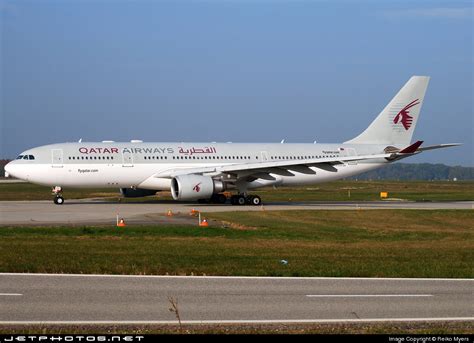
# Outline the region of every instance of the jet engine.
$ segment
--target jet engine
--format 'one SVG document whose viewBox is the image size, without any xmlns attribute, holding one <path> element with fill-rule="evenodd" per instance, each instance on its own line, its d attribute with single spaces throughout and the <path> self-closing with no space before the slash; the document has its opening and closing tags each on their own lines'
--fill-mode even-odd
<svg viewBox="0 0 474 343">
<path fill-rule="evenodd" d="M 173 178 L 171 182 L 171 193 L 174 200 L 188 201 L 204 199 L 209 199 L 212 195 L 212 194 L 221 192 L 225 190 L 223 182 L 214 180 L 210 176 L 206 176 L 194 174 L 190 174 L 186 175 L 180 175 Z"/>
<path fill-rule="evenodd" d="M 121 188 L 120 191 L 123 196 L 127 198 L 145 197 L 146 196 L 155 195 L 157 191 L 155 190 L 144 189 L 136 188 Z"/>
</svg>

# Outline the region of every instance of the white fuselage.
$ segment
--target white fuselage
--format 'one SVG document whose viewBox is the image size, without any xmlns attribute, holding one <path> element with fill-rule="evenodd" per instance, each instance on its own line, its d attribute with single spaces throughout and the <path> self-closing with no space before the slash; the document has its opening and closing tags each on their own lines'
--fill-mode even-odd
<svg viewBox="0 0 474 343">
<path fill-rule="evenodd" d="M 23 157 L 8 164 L 6 170 L 13 176 L 33 183 L 50 186 L 73 187 L 86 187 L 137 188 L 155 190 L 169 190 L 171 179 L 159 175 L 171 170 L 231 165 L 272 161 L 293 161 L 298 160 L 332 158 L 382 153 L 386 146 L 376 145 L 320 144 L 207 143 L 66 143 L 49 145 L 31 149 L 21 153 Z M 272 185 L 281 186 L 288 186 L 310 184 L 335 180 L 347 177 L 380 167 L 388 162 L 385 158 L 355 162 L 341 163 L 328 170 L 310 167 L 316 174 L 301 173 L 293 171 L 294 176 L 271 174 L 274 180 L 259 179 L 248 182 L 244 187 L 250 189 Z"/>
</svg>

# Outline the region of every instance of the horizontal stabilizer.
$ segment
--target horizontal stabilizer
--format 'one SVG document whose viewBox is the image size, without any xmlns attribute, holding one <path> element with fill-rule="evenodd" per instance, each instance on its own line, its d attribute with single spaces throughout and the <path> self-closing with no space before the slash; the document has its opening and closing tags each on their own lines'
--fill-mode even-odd
<svg viewBox="0 0 474 343">
<path fill-rule="evenodd" d="M 393 162 L 396 161 L 422 152 L 428 150 L 451 147 L 460 145 L 462 144 L 456 143 L 444 144 L 429 146 L 421 148 L 420 147 L 423 142 L 424 141 L 417 141 L 411 145 L 397 152 L 392 153 L 390 157 L 386 159 Z"/>
<path fill-rule="evenodd" d="M 437 149 L 445 148 L 450 147 L 459 146 L 463 144 L 461 143 L 451 143 L 447 144 L 443 144 L 428 146 L 422 148 L 418 148 L 417 150 L 418 152 L 430 150 Z"/>
<path fill-rule="evenodd" d="M 423 142 L 424 141 L 418 141 L 413 144 L 405 148 L 398 152 L 400 153 L 415 153 L 419 147 L 420 147 Z"/>
</svg>

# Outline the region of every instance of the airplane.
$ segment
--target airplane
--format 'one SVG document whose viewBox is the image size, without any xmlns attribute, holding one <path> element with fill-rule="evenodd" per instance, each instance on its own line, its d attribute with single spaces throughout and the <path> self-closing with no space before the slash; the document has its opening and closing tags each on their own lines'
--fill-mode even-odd
<svg viewBox="0 0 474 343">
<path fill-rule="evenodd" d="M 53 187 L 54 203 L 60 205 L 64 203 L 63 188 L 119 188 L 124 197 L 138 197 L 152 195 L 159 191 L 170 191 L 174 201 L 209 201 L 215 203 L 224 203 L 228 200 L 224 192 L 231 192 L 230 203 L 234 205 L 261 205 L 262 200 L 258 195 L 250 194 L 250 190 L 271 186 L 294 186 L 320 183 L 345 178 L 375 169 L 428 150 L 457 146 L 459 143 L 443 144 L 421 147 L 423 141 L 411 142 L 430 78 L 426 76 L 412 76 L 369 126 L 357 136 L 340 144 L 269 143 L 146 143 L 136 140 L 118 143 L 111 141 L 63 143 L 41 146 L 27 150 L 5 166 L 6 174 L 32 183 Z"/>
</svg>

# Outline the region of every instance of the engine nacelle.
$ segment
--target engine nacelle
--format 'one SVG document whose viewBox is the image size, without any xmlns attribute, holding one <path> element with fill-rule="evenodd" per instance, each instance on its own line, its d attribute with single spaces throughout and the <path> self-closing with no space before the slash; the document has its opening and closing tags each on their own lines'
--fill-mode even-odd
<svg viewBox="0 0 474 343">
<path fill-rule="evenodd" d="M 218 193 L 224 191 L 224 184 L 220 181 L 213 180 L 210 176 L 206 176 L 194 174 L 190 174 L 186 175 L 180 175 L 173 178 L 171 182 L 171 193 L 174 200 L 189 201 L 203 199 L 209 199 L 214 193 Z"/>
<path fill-rule="evenodd" d="M 155 195 L 157 191 L 155 190 L 144 189 L 136 188 L 137 189 L 131 188 L 121 188 L 120 191 L 123 196 L 127 198 L 145 197 L 146 196 Z"/>
</svg>

